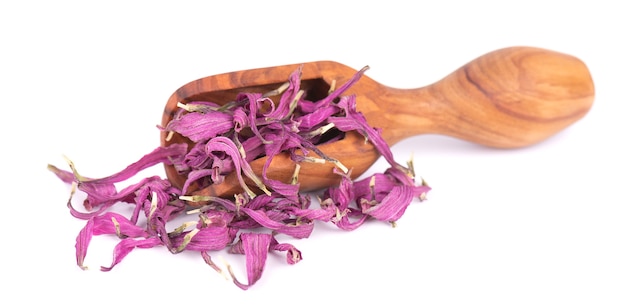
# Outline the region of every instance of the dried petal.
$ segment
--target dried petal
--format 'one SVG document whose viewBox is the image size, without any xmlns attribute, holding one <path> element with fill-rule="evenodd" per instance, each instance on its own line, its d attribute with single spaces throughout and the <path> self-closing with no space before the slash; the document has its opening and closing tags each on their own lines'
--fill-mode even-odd
<svg viewBox="0 0 626 307">
<path fill-rule="evenodd" d="M 243 179 L 241 174 L 242 172 L 256 184 L 259 188 L 263 190 L 268 194 L 271 194 L 266 189 L 261 179 L 256 176 L 251 167 L 246 160 L 242 158 L 236 146 L 233 141 L 225 137 L 215 137 L 208 141 L 206 145 L 206 152 L 220 151 L 225 153 L 232 158 L 233 163 L 236 170 L 236 174 L 242 187 L 253 198 L 255 194 L 247 185 Z"/>
<path fill-rule="evenodd" d="M 399 185 L 400 186 L 394 186 L 385 197 L 378 203 L 371 204 L 371 203 L 364 202 L 362 212 L 382 221 L 386 221 L 395 222 L 401 217 L 412 200 L 414 196 L 411 187 Z"/>
<path fill-rule="evenodd" d="M 292 265 L 297 263 L 303 259 L 300 251 L 291 244 L 287 243 L 278 243 L 274 237 L 272 237 L 272 240 L 270 244 L 270 249 L 276 251 L 285 251 L 287 252 L 286 257 L 287 263 Z"/>
<path fill-rule="evenodd" d="M 117 235 L 119 237 L 129 237 L 133 238 L 144 237 L 148 237 L 148 233 L 143 228 L 138 226 L 120 214 L 112 212 L 107 212 L 103 214 L 92 218 L 93 224 L 93 230 L 92 235 L 113 234 Z"/>
<path fill-rule="evenodd" d="M 108 212 L 101 215 L 90 218 L 79 234 L 76 239 L 76 251 L 77 265 L 83 269 L 88 269 L 84 264 L 84 260 L 88 250 L 91 239 L 94 235 L 111 234 L 121 235 L 125 237 L 137 238 L 138 237 L 147 237 L 146 231 L 132 223 L 120 214 Z"/>
<path fill-rule="evenodd" d="M 291 107 L 294 101 L 297 103 L 301 98 L 297 96 L 302 95 L 300 91 L 300 81 L 302 70 L 302 66 L 300 66 L 289 76 L 288 86 L 281 96 L 279 104 L 277 108 L 266 114 L 263 116 L 268 120 L 278 120 L 286 118 L 288 114 L 292 112 L 293 108 Z"/>
<path fill-rule="evenodd" d="M 118 264 L 135 248 L 150 248 L 161 245 L 161 242 L 155 237 L 145 239 L 141 239 L 127 238 L 122 240 L 115 246 L 113 254 L 113 260 L 110 266 L 106 267 L 102 266 L 100 271 L 109 271 Z"/>
<path fill-rule="evenodd" d="M 87 252 L 93 233 L 94 222 L 91 218 L 81 230 L 78 235 L 76 239 L 75 249 L 76 251 L 76 258 L 77 264 L 80 268 L 84 270 L 88 268 L 88 267 L 84 265 L 84 262 Z"/>
<path fill-rule="evenodd" d="M 262 226 L 268 229 L 274 230 L 281 233 L 300 239 L 309 237 L 313 230 L 313 223 L 287 224 L 273 220 L 269 218 L 267 213 L 261 210 L 253 210 L 249 208 L 241 208 L 240 210 Z"/>
<path fill-rule="evenodd" d="M 180 251 L 184 250 L 203 251 L 221 250 L 233 242 L 234 238 L 232 231 L 227 227 L 214 226 L 210 226 L 201 228 L 197 228 L 191 231 L 184 232 L 176 237 L 172 238 L 172 244 Z M 185 236 L 193 232 L 193 231 L 197 231 L 190 239 L 183 248 L 179 248 L 185 240 Z"/>
<path fill-rule="evenodd" d="M 261 278 L 265 265 L 269 249 L 270 243 L 272 239 L 271 235 L 267 234 L 253 233 L 243 233 L 240 235 L 239 248 L 246 256 L 246 270 L 248 283 L 244 284 L 238 281 L 229 266 L 229 272 L 235 284 L 242 289 L 246 290 L 257 282 Z"/>
<path fill-rule="evenodd" d="M 207 113 L 191 112 L 179 118 L 172 119 L 165 128 L 166 131 L 174 131 L 188 138 L 194 142 L 202 142 L 224 133 L 234 128 L 233 116 L 226 113 L 216 111 L 212 111 Z"/>
</svg>

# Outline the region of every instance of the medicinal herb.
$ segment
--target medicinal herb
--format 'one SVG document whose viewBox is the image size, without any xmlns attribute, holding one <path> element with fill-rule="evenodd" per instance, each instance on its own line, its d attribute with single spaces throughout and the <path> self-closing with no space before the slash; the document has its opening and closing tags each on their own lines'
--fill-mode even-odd
<svg viewBox="0 0 626 307">
<path fill-rule="evenodd" d="M 416 183 L 411 163 L 405 167 L 396 162 L 390 149 L 377 129 L 369 126 L 364 116 L 356 110 L 358 96 L 342 94 L 359 79 L 366 69 L 361 70 L 338 89 L 332 88 L 327 96 L 317 101 L 309 101 L 301 87 L 301 69 L 292 72 L 286 83 L 271 93 L 240 93 L 233 102 L 194 101 L 179 105 L 176 115 L 162 130 L 170 134 L 180 134 L 193 142 L 192 148 L 183 142 L 157 148 L 119 172 L 103 178 L 89 178 L 80 174 L 69 159 L 69 171 L 49 165 L 49 169 L 65 182 L 74 186 L 67 206 L 73 216 L 87 222 L 76 238 L 76 259 L 78 267 L 87 268 L 84 262 L 92 236 L 113 235 L 119 238 L 111 264 L 100 269 L 110 271 L 135 248 L 166 247 L 171 253 L 198 252 L 210 267 L 222 274 L 229 274 L 238 287 L 246 290 L 262 277 L 268 253 L 284 253 L 287 264 L 295 264 L 303 259 L 302 253 L 293 245 L 278 241 L 285 236 L 301 239 L 311 237 L 316 221 L 331 223 L 344 230 L 354 230 L 369 220 L 378 220 L 395 224 L 414 200 L 423 200 L 430 188 L 422 181 Z M 317 148 L 322 143 L 337 141 L 348 131 L 356 131 L 373 144 L 390 165 L 386 171 L 355 181 L 350 178 L 350 171 L 340 162 L 326 155 Z M 335 164 L 335 175 L 342 179 L 339 184 L 318 193 L 316 202 L 311 200 L 312 193 L 299 192 L 297 167 L 291 182 L 286 183 L 268 178 L 267 169 L 273 158 L 279 153 L 288 153 L 297 164 L 323 162 Z M 142 179 L 119 190 L 116 185 L 135 176 L 138 172 L 158 164 L 172 165 L 188 179 L 181 189 L 173 186 L 169 180 L 155 176 Z M 199 196 L 190 194 L 190 188 L 218 184 L 230 173 L 235 173 L 244 192 L 228 197 Z M 225 249 L 232 254 L 245 254 L 247 281 L 243 282 L 233 274 L 229 264 L 224 269 L 211 260 L 210 252 Z M 255 174 L 248 163 L 260 157 L 268 157 L 262 174 Z M 72 202 L 76 189 L 84 194 L 83 210 L 77 210 Z M 125 216 L 115 212 L 116 206 L 132 205 L 132 214 Z M 196 222 L 181 222 L 176 218 L 184 214 L 197 215 Z M 188 202 L 205 204 L 200 207 L 189 207 Z M 280 99 L 274 102 L 270 97 L 278 95 Z"/>
</svg>

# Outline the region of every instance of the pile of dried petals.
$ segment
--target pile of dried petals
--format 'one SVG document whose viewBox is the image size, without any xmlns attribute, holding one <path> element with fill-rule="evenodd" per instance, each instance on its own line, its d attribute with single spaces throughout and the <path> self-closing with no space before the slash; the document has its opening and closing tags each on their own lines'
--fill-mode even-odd
<svg viewBox="0 0 626 307">
<path fill-rule="evenodd" d="M 317 101 L 308 101 L 300 88 L 300 69 L 292 73 L 288 81 L 278 91 L 281 98 L 277 104 L 262 93 L 240 93 L 234 101 L 223 105 L 212 102 L 197 101 L 179 105 L 178 113 L 167 126 L 158 128 L 168 132 L 181 134 L 195 143 L 189 150 L 184 142 L 159 147 L 119 172 L 107 177 L 95 179 L 82 176 L 68 159 L 70 171 L 48 166 L 59 178 L 73 187 L 68 206 L 73 216 L 87 222 L 76 238 L 76 256 L 78 266 L 84 269 L 84 261 L 90 241 L 94 235 L 116 235 L 120 240 L 114 249 L 112 264 L 100 270 L 109 271 L 134 249 L 164 246 L 174 254 L 184 251 L 197 251 L 212 268 L 221 273 L 222 269 L 212 261 L 209 252 L 226 249 L 231 253 L 244 254 L 246 259 L 247 283 L 239 282 L 227 265 L 234 284 L 246 290 L 261 278 L 268 252 L 285 252 L 287 262 L 292 265 L 302 259 L 300 251 L 291 244 L 278 242 L 280 234 L 297 238 L 306 238 L 311 235 L 315 221 L 329 222 L 344 230 L 354 230 L 370 219 L 395 223 L 414 199 L 423 200 L 430 189 L 424 182 L 415 183 L 411 162 L 407 168 L 398 164 L 377 129 L 370 127 L 355 107 L 355 95 L 341 95 L 364 74 L 365 67 L 339 88 L 329 91 L 328 96 Z M 252 173 L 248 162 L 260 156 L 272 157 L 281 152 L 288 152 L 296 163 L 311 163 L 310 150 L 337 165 L 335 173 L 342 178 L 338 186 L 328 188 L 319 195 L 319 207 L 311 205 L 311 193 L 299 193 L 297 182 L 288 184 Z M 373 144 L 390 165 L 386 171 L 355 181 L 350 179 L 349 172 L 340 162 L 324 155 L 316 146 L 321 142 L 331 142 L 341 137 L 343 132 L 357 130 Z M 187 196 L 187 190 L 191 183 L 201 186 L 220 182 L 229 172 L 236 172 L 245 191 L 230 198 Z M 115 184 L 130 179 L 140 171 L 161 163 L 174 166 L 189 178 L 182 189 L 176 188 L 166 179 L 156 176 L 145 178 L 118 191 Z M 86 195 L 83 203 L 85 211 L 75 210 L 71 200 L 77 188 Z M 183 223 L 175 229 L 169 224 L 177 222 L 175 218 L 185 213 L 198 215 L 197 221 Z M 132 216 L 124 216 L 111 210 L 117 203 L 134 205 Z M 252 180 L 264 194 L 256 195 L 244 182 L 243 175 Z M 186 201 L 205 202 L 205 206 L 190 209 Z M 321 138 L 330 128 L 339 133 L 333 138 Z"/>
</svg>

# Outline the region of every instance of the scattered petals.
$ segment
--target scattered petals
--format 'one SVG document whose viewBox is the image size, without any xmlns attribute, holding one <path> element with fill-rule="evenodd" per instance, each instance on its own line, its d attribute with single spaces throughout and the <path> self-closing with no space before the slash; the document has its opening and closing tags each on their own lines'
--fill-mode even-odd
<svg viewBox="0 0 626 307">
<path fill-rule="evenodd" d="M 405 166 L 398 164 L 378 129 L 368 125 L 365 117 L 356 108 L 356 95 L 343 95 L 369 68 L 363 68 L 337 89 L 334 81 L 327 96 L 316 101 L 309 100 L 301 79 L 302 67 L 298 67 L 288 78 L 287 82 L 266 93 L 239 93 L 233 101 L 222 104 L 205 101 L 179 103 L 173 119 L 164 127 L 156 127 L 169 135 L 178 134 L 189 139 L 194 146 L 183 143 L 157 148 L 122 170 L 109 176 L 98 178 L 82 176 L 72 161 L 67 159 L 69 171 L 48 164 L 48 169 L 62 181 L 73 185 L 67 205 L 72 216 L 86 221 L 76 238 L 76 261 L 79 268 L 86 269 L 85 260 L 93 236 L 106 235 L 118 238 L 110 265 L 101 267 L 101 271 L 110 271 L 135 249 L 164 248 L 173 254 L 186 252 L 199 254 L 208 266 L 226 277 L 230 276 L 235 284 L 246 291 L 262 277 L 269 253 L 284 253 L 287 264 L 295 264 L 303 260 L 302 253 L 293 244 L 277 242 L 279 237 L 302 239 L 311 237 L 316 222 L 332 223 L 339 229 L 352 231 L 372 220 L 395 224 L 415 201 L 425 200 L 430 188 L 423 180 L 416 184 L 412 160 Z M 341 162 L 326 155 L 317 148 L 319 144 L 336 141 L 349 131 L 356 131 L 374 145 L 390 166 L 387 170 L 356 181 L 351 179 L 351 172 Z M 311 194 L 300 193 L 298 178 L 300 163 L 333 163 L 340 183 L 321 192 L 318 205 L 312 205 Z M 224 198 L 192 194 L 195 189 L 222 182 L 226 176 L 234 172 L 244 192 Z M 246 283 L 237 279 L 229 263 L 226 271 L 213 262 L 210 252 L 228 249 L 229 253 L 245 255 Z M 168 179 L 153 176 L 131 181 L 139 172 L 159 164 L 171 165 L 187 179 L 181 189 L 174 187 Z M 286 155 L 297 164 L 290 183 L 268 178 L 268 168 L 277 155 Z M 250 162 L 262 157 L 267 159 L 260 175 L 253 172 Z M 176 219 L 182 215 L 197 215 L 197 220 L 180 223 Z M 84 195 L 83 210 L 77 209 L 74 204 L 79 195 Z M 119 206 L 130 206 L 128 217 L 116 210 Z M 201 207 L 188 210 L 188 202 L 201 203 Z M 127 180 L 132 182 L 121 188 L 117 188 Z M 277 103 L 271 99 L 279 94 L 280 98 Z"/>
</svg>

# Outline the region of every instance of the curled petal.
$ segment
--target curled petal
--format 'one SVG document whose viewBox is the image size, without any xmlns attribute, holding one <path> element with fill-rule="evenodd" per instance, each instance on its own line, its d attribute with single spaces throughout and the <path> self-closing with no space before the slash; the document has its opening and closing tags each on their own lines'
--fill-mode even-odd
<svg viewBox="0 0 626 307">
<path fill-rule="evenodd" d="M 172 119 L 168 124 L 165 131 L 174 131 L 188 138 L 194 142 L 201 142 L 222 134 L 234 128 L 233 116 L 227 113 L 214 111 L 207 114 L 196 112 L 189 113 L 179 118 Z"/>
<path fill-rule="evenodd" d="M 130 252 L 136 248 L 151 248 L 160 245 L 161 243 L 159 239 L 155 237 L 143 239 L 126 238 L 120 241 L 115 247 L 113 253 L 113 260 L 110 266 L 106 267 L 102 266 L 100 271 L 110 271 L 126 257 Z"/>
<path fill-rule="evenodd" d="M 340 109 L 333 105 L 329 105 L 329 106 L 317 109 L 310 113 L 303 115 L 297 119 L 300 123 L 299 128 L 305 131 L 310 130 L 317 126 L 322 124 L 331 116 L 337 113 Z"/>
<path fill-rule="evenodd" d="M 190 238 L 188 235 L 193 232 L 191 231 L 184 232 L 172 239 L 173 246 L 177 247 L 179 251 L 183 250 L 204 251 L 222 250 L 231 243 L 232 243 L 234 239 L 232 231 L 227 227 L 206 227 L 197 229 Z M 185 236 L 191 239 L 187 242 L 185 242 Z M 186 244 L 181 248 L 183 243 Z"/>
<path fill-rule="evenodd" d="M 255 221 L 264 227 L 268 229 L 274 230 L 278 232 L 286 234 L 298 239 L 309 237 L 313 230 L 313 223 L 303 223 L 287 224 L 270 219 L 264 211 L 260 210 L 253 210 L 249 208 L 241 208 L 242 213 L 243 212 Z"/>
<path fill-rule="evenodd" d="M 329 103 L 340 97 L 347 90 L 360 79 L 369 68 L 368 66 L 365 66 L 355 74 L 345 83 L 340 87 L 333 91 L 326 97 L 317 102 L 320 106 L 324 106 Z"/>
<path fill-rule="evenodd" d="M 88 268 L 84 264 L 84 262 L 90 242 L 93 236 L 94 220 L 90 219 L 81 230 L 78 235 L 76 239 L 75 249 L 76 253 L 76 257 L 77 265 L 84 270 Z"/>
<path fill-rule="evenodd" d="M 188 174 L 187 179 L 184 184 L 182 190 L 182 194 L 187 194 L 187 192 L 190 186 L 197 181 L 203 178 L 215 175 L 215 170 L 211 168 L 207 169 L 200 169 L 192 171 Z"/>
<path fill-rule="evenodd" d="M 136 225 L 125 217 L 117 213 L 111 212 L 107 212 L 103 214 L 95 217 L 90 220 L 94 223 L 92 235 L 114 234 L 121 238 L 130 237 L 134 238 L 141 237 L 147 237 L 148 233 L 143 228 Z"/>
<path fill-rule="evenodd" d="M 368 217 L 368 216 L 361 213 L 353 211 L 350 211 L 345 214 L 341 215 L 341 218 L 334 224 L 339 228 L 343 230 L 350 231 L 354 230 L 358 228 L 364 224 Z"/>
<path fill-rule="evenodd" d="M 410 186 L 406 186 L 398 185 L 399 186 L 394 186 L 381 202 L 371 206 L 369 204 L 364 206 L 363 213 L 367 214 L 379 220 L 384 221 L 395 222 L 402 216 L 406 209 L 413 199 L 413 191 Z"/>
<path fill-rule="evenodd" d="M 254 233 L 242 233 L 240 236 L 240 240 L 238 246 L 239 251 L 246 255 L 246 270 L 248 283 L 246 284 L 241 283 L 234 275 L 229 266 L 229 272 L 235 284 L 242 289 L 246 290 L 257 282 L 261 277 L 263 273 L 272 237 L 268 234 Z"/>
<path fill-rule="evenodd" d="M 237 95 L 236 101 L 248 101 L 248 105 L 250 109 L 248 114 L 248 122 L 251 129 L 255 136 L 259 138 L 263 143 L 267 143 L 267 142 L 259 131 L 258 126 L 257 115 L 260 109 L 259 105 L 265 102 L 269 102 L 273 109 L 274 105 L 270 98 L 263 97 L 261 93 L 241 93 Z"/>
<path fill-rule="evenodd" d="M 270 249 L 276 251 L 285 251 L 287 252 L 286 257 L 287 263 L 292 265 L 297 263 L 303 259 L 300 251 L 291 244 L 285 243 L 278 243 L 275 238 L 272 237 L 272 241 L 270 245 Z"/>
<path fill-rule="evenodd" d="M 206 145 L 207 149 L 207 152 L 216 151 L 222 151 L 232 158 L 232 161 L 234 165 L 236 174 L 243 189 L 251 196 L 255 196 L 255 194 L 246 184 L 242 176 L 242 172 L 256 184 L 260 189 L 265 190 L 268 195 L 269 193 L 261 180 L 253 171 L 250 165 L 246 160 L 242 158 L 234 142 L 228 138 L 224 137 L 216 137 L 208 141 Z"/>
<path fill-rule="evenodd" d="M 123 170 L 110 176 L 90 180 L 87 182 L 94 184 L 108 184 L 120 182 L 130 178 L 135 175 L 140 171 L 160 163 L 170 164 L 172 159 L 179 159 L 183 157 L 187 150 L 187 144 L 183 143 L 177 143 L 164 147 L 158 147 L 150 153 L 145 155 L 137 161 L 131 164 Z"/>
<path fill-rule="evenodd" d="M 299 100 L 298 93 L 300 90 L 300 85 L 302 69 L 302 66 L 299 66 L 295 71 L 291 73 L 288 83 L 288 87 L 281 96 L 278 107 L 267 114 L 265 114 L 265 117 L 270 120 L 279 120 L 287 117 L 291 110 L 291 106 L 294 102 L 296 105 Z"/>
<path fill-rule="evenodd" d="M 335 124 L 335 127 L 340 130 L 345 132 L 354 130 L 360 133 L 370 142 L 374 145 L 377 150 L 391 165 L 399 167 L 399 164 L 394 160 L 393 155 L 389 146 L 382 137 L 382 136 L 379 130 L 369 125 L 362 113 L 358 112 L 356 109 L 356 96 L 353 95 L 342 97 L 338 105 L 345 111 L 345 117 L 330 117 L 328 122 Z"/>
</svg>

